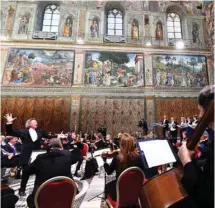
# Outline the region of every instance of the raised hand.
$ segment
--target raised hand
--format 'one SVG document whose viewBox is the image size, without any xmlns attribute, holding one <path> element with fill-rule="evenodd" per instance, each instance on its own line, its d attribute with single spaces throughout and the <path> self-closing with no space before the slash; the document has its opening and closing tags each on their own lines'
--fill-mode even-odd
<svg viewBox="0 0 215 208">
<path fill-rule="evenodd" d="M 5 117 L 8 123 L 12 123 L 16 118 L 17 117 L 13 118 L 12 115 L 13 114 L 7 114 L 3 117 Z"/>
</svg>

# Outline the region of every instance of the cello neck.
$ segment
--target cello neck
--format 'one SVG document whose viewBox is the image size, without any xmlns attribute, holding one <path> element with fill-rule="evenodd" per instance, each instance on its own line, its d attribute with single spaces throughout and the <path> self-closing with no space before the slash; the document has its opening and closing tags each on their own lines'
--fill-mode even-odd
<svg viewBox="0 0 215 208">
<path fill-rule="evenodd" d="M 190 150 L 194 150 L 194 149 L 199 142 L 201 138 L 202 135 L 210 122 L 214 121 L 214 101 L 212 101 L 208 107 L 200 121 L 195 129 L 194 133 L 191 138 L 190 142 L 187 143 L 187 148 Z"/>
</svg>

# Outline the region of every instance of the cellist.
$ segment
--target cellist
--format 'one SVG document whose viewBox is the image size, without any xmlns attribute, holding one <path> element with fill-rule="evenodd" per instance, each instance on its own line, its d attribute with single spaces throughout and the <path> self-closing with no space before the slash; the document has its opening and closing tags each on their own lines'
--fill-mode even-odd
<svg viewBox="0 0 215 208">
<path fill-rule="evenodd" d="M 190 198 L 194 204 L 192 207 L 199 208 L 203 207 L 210 208 L 214 207 L 214 119 L 208 123 L 208 127 L 206 130 L 209 136 L 208 142 L 203 148 L 201 156 L 198 158 L 192 158 L 192 153 L 187 149 L 186 142 L 183 142 L 182 146 L 179 149 L 178 155 L 182 163 L 184 170 L 184 174 L 182 178 L 182 183 Z M 215 85 L 211 86 L 206 86 L 200 93 L 198 99 L 198 103 L 199 115 L 200 119 L 204 114 L 209 105 L 214 99 L 214 91 Z"/>
</svg>

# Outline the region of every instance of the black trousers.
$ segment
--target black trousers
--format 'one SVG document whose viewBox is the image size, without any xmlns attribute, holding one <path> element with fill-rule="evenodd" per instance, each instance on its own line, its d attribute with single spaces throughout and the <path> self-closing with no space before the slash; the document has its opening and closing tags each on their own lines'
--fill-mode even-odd
<svg viewBox="0 0 215 208">
<path fill-rule="evenodd" d="M 77 164 L 75 173 L 79 172 L 77 171 L 80 170 L 81 165 L 83 161 L 83 156 L 78 162 L 78 164 Z"/>
<path fill-rule="evenodd" d="M 13 156 L 11 159 L 7 159 L 9 158 L 3 160 L 2 162 L 1 160 L 2 164 L 1 162 L 1 167 L 4 168 L 4 167 L 9 168 L 18 166 L 20 158 L 20 155 L 15 155 L 17 156 Z"/>
<path fill-rule="evenodd" d="M 33 194 L 30 194 L 27 198 L 27 203 L 29 208 L 35 208 L 34 200 L 35 194 L 31 193 Z"/>
<path fill-rule="evenodd" d="M 116 182 L 118 181 L 115 180 L 113 181 L 112 181 L 109 183 L 105 185 L 105 189 L 106 195 L 105 193 L 106 197 L 108 195 L 110 195 L 110 196 L 115 202 L 117 199 L 116 186 Z"/>
</svg>

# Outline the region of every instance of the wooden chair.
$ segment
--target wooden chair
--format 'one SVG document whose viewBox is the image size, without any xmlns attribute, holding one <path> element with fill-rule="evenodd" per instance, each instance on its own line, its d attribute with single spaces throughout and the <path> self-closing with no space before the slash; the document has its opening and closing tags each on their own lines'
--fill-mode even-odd
<svg viewBox="0 0 215 208">
<path fill-rule="evenodd" d="M 34 203 L 36 208 L 61 208 L 59 207 L 68 208 L 72 208 L 74 203 L 74 201 L 76 194 L 77 188 L 75 182 L 70 178 L 62 176 L 58 176 L 50 179 L 44 182 L 38 189 L 35 195 Z"/>
</svg>

